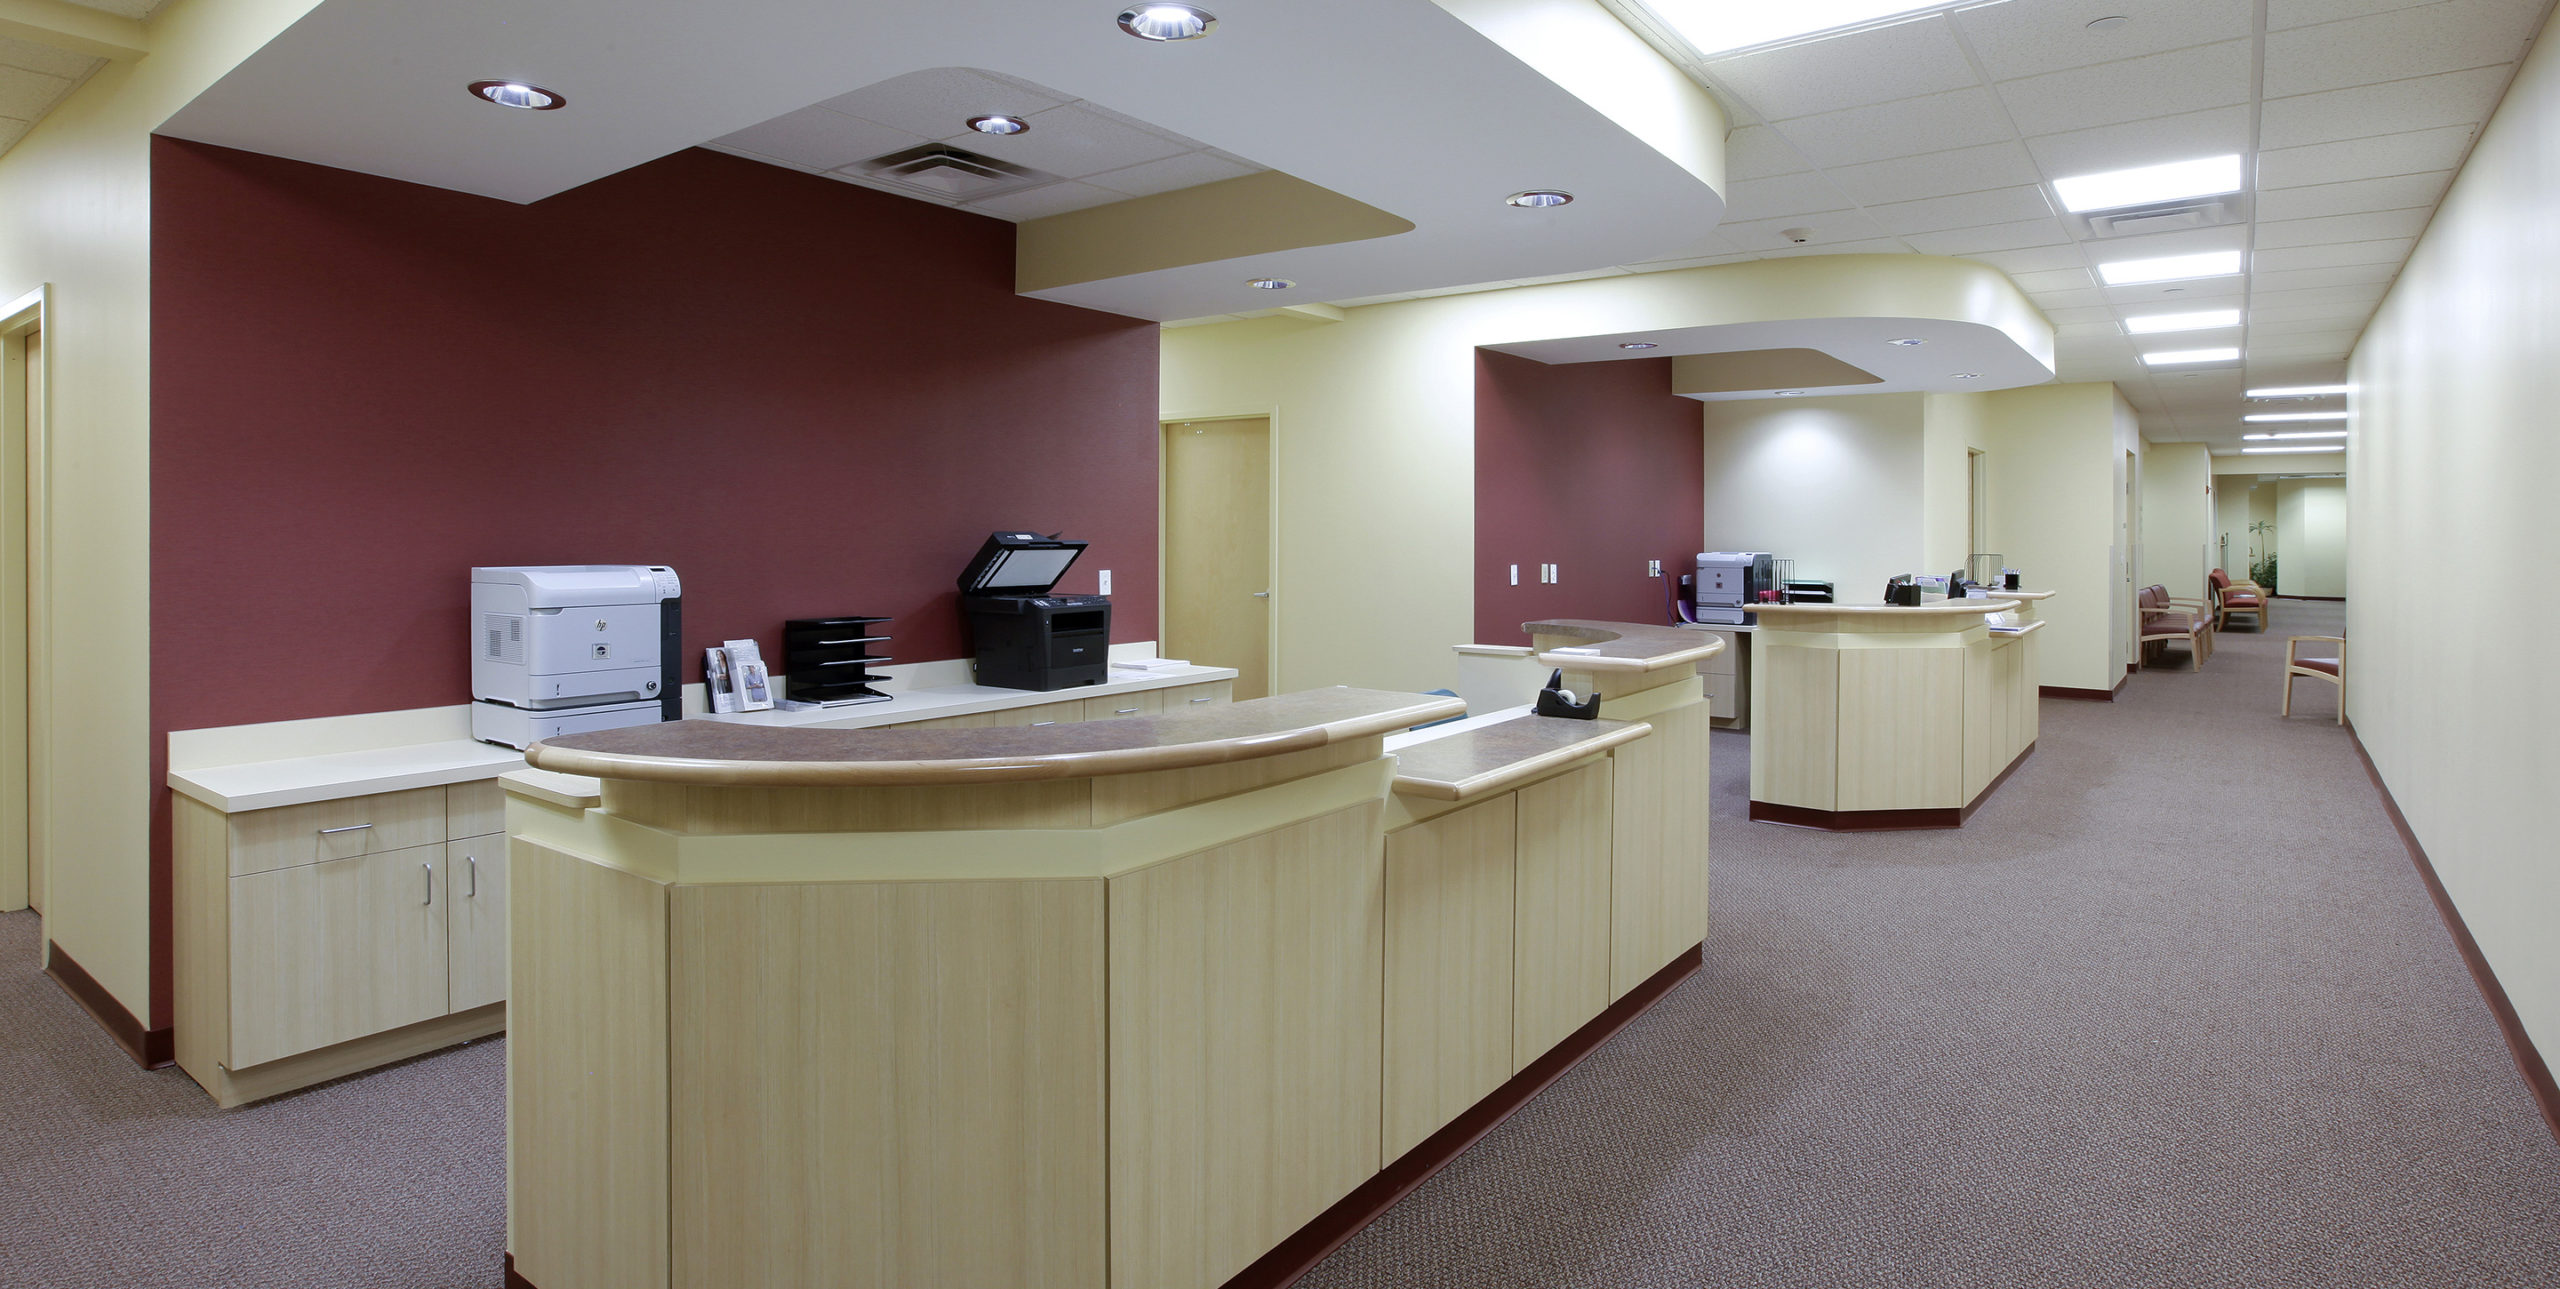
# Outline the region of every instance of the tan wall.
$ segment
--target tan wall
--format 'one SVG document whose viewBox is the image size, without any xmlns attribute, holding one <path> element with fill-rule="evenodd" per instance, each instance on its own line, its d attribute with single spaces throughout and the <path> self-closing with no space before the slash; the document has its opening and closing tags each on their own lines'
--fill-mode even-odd
<svg viewBox="0 0 2560 1289">
<path fill-rule="evenodd" d="M 2355 528 L 2347 559 L 2348 715 L 2532 1037 L 2547 1057 L 2560 1051 L 2560 852 L 2545 805 L 2560 776 L 2560 670 L 2500 664 L 2511 649 L 2560 636 L 2560 599 L 2543 592 L 2552 574 L 2549 483 L 2560 476 L 2560 438 L 2550 431 L 2554 376 L 2549 338 L 2560 321 L 2550 283 L 2560 279 L 2560 245 L 2549 234 L 2560 195 L 2560 42 L 2537 42 L 2411 260 L 2354 352 L 2346 493 Z M 2406 607 L 2410 588 L 2448 579 L 2500 592 L 2494 631 L 2464 633 Z"/>
<path fill-rule="evenodd" d="M 1956 565 L 1931 566 L 1923 562 L 1923 395 L 1915 393 L 1706 403 L 1704 536 L 1709 550 L 1762 550 L 1793 560 L 1797 578 L 1832 581 L 1845 601 L 1873 603 L 1881 598 L 1885 581 L 1898 573 L 1946 573 Z"/>
<path fill-rule="evenodd" d="M 2247 580 L 2253 539 L 2249 531 L 2249 495 L 2255 481 L 2251 476 L 2217 474 L 2214 478 L 2213 518 L 2215 531 L 2212 564 L 2223 569 L 2235 580 Z"/>
<path fill-rule="evenodd" d="M 2162 583 L 2174 597 L 2202 598 L 2205 570 L 2211 567 L 2215 528 L 2213 480 L 2209 450 L 2201 443 L 2148 444 L 2144 456 L 2141 500 L 2143 540 L 2137 584 Z"/>
<path fill-rule="evenodd" d="M 2315 597 L 2338 597 L 2346 595 L 2347 517 L 2344 479 L 2282 479 L 2275 486 L 2279 534 L 2283 539 L 2278 583 L 2282 594 Z"/>
<path fill-rule="evenodd" d="M 1968 543 L 1970 508 L 1970 451 L 1980 448 L 1984 440 L 1983 395 L 1931 394 L 1924 403 L 1922 455 L 1923 489 L 1923 563 L 1931 573 L 1952 571 L 1976 552 Z M 1980 553 L 2007 553 L 1987 544 Z"/>
<path fill-rule="evenodd" d="M 2122 625 L 2111 610 L 2122 579 L 2115 561 L 2115 515 L 2122 505 L 2119 398 L 2110 383 L 2082 383 L 1943 397 L 1978 400 L 1980 447 L 1986 454 L 1990 496 L 1990 546 L 2021 571 L 2026 588 L 2059 592 L 2039 612 L 2050 624 L 2038 636 L 2039 685 L 2078 689 L 2112 689 L 2122 676 L 2120 650 L 2110 638 Z"/>
<path fill-rule="evenodd" d="M 50 362 L 52 419 L 44 488 L 50 517 L 43 573 L 51 588 L 50 625 L 39 644 L 53 661 L 48 688 L 57 717 L 54 730 L 30 734 L 51 762 L 50 790 L 39 808 L 50 821 L 51 881 L 45 933 L 138 1016 L 149 1017 L 148 762 L 149 132 L 194 95 L 313 7 L 313 0 L 177 0 L 150 25 L 148 57 L 103 68 L 0 161 L 0 300 L 51 283 L 45 343 Z"/>
</svg>

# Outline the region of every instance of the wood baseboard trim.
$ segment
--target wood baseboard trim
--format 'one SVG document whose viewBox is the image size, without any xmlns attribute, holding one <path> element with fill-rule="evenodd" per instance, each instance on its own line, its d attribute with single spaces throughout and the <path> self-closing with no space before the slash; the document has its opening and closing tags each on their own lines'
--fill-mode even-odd
<svg viewBox="0 0 2560 1289">
<path fill-rule="evenodd" d="M 504 1289 L 539 1289 L 533 1283 L 526 1279 L 516 1271 L 513 1261 L 512 1252 L 504 1254 L 503 1268 L 504 1272 Z"/>
<path fill-rule="evenodd" d="M 174 1064 L 174 1028 L 150 1029 L 68 954 L 58 944 L 47 941 L 45 971 L 144 1069 L 158 1069 Z"/>
<path fill-rule="evenodd" d="M 1230 1279 L 1221 1289 L 1286 1289 L 1352 1237 L 1523 1106 L 1700 967 L 1703 945 L 1688 949 L 1442 1129 L 1433 1134 Z"/>
<path fill-rule="evenodd" d="M 2277 594 L 2270 594 L 2269 599 L 2286 599 L 2302 601 L 2343 603 L 2347 597 L 2341 596 L 2320 596 Z"/>
<path fill-rule="evenodd" d="M 1749 804 L 1748 816 L 1751 821 L 1837 832 L 1881 831 L 1958 828 L 1962 824 L 1965 810 L 1955 807 L 1883 810 L 1829 811 L 1753 800 Z"/>
<path fill-rule="evenodd" d="M 2031 742 L 1962 809 L 1961 817 L 1968 821 L 1976 809 L 2006 782 L 2035 750 L 2037 743 Z"/>
<path fill-rule="evenodd" d="M 2053 686 L 2039 686 L 2039 697 L 2076 701 L 2115 702 L 2116 691 L 2111 689 L 2096 689 Z"/>
<path fill-rule="evenodd" d="M 354 1075 L 503 1032 L 507 1023 L 506 1004 L 498 1002 L 237 1070 L 228 1070 L 211 1063 L 185 1070 L 223 1109 L 233 1108 Z"/>
<path fill-rule="evenodd" d="M 2350 720 L 2345 723 L 2355 749 L 2423 883 L 2483 997 L 2551 1133 L 2560 1140 L 2560 1084 L 2521 1021 L 2511 1001 L 2443 884 Z"/>
</svg>

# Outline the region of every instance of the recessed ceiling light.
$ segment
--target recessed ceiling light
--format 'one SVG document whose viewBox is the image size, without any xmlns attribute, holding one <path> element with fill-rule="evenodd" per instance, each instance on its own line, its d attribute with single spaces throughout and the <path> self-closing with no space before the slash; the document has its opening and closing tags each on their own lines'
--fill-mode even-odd
<svg viewBox="0 0 2560 1289">
<path fill-rule="evenodd" d="M 1887 342 L 1891 345 L 1909 347 L 1923 346 L 1927 343 L 1924 338 L 1910 337 L 1892 339 Z"/>
<path fill-rule="evenodd" d="M 1774 391 L 1777 396 L 1799 396 L 1804 395 L 1807 391 L 1800 389 Z"/>
<path fill-rule="evenodd" d="M 1653 342 L 1620 342 L 1617 346 L 1623 350 L 1648 350 L 1660 347 Z"/>
<path fill-rule="evenodd" d="M 2236 326 L 2240 323 L 2241 313 L 2239 309 L 2223 309 L 2171 314 L 2158 314 L 2125 319 L 2125 329 L 2129 334 L 2141 335 Z"/>
<path fill-rule="evenodd" d="M 2238 360 L 2241 351 L 2236 347 L 2218 347 L 2187 350 L 2159 351 L 2141 354 L 2142 361 L 2150 367 Z"/>
<path fill-rule="evenodd" d="M 2101 263 L 2098 269 L 2107 285 L 2125 285 L 2239 274 L 2242 268 L 2242 252 L 2231 250 Z"/>
<path fill-rule="evenodd" d="M 2341 430 L 2304 431 L 2243 434 L 2245 440 L 2284 440 L 2341 438 L 2347 437 L 2349 431 Z"/>
<path fill-rule="evenodd" d="M 1258 278 L 1247 281 L 1246 285 L 1253 288 L 1267 290 L 1282 290 L 1296 286 L 1295 280 L 1276 278 Z"/>
<path fill-rule="evenodd" d="M 2122 28 L 2130 23 L 2130 18 L 2122 15 L 2112 15 L 2095 19 L 2084 25 L 2090 30 L 2110 31 Z"/>
<path fill-rule="evenodd" d="M 2329 412 L 2269 413 L 2247 414 L 2243 419 L 2248 422 L 2297 422 L 2345 420 L 2349 414 L 2343 411 Z"/>
<path fill-rule="evenodd" d="M 969 128 L 979 133 L 1000 136 L 1017 135 L 1028 131 L 1031 127 L 1027 120 L 1012 115 L 992 114 L 970 118 L 967 122 Z"/>
<path fill-rule="evenodd" d="M 527 110 L 554 110 L 565 106 L 565 97 L 557 92 L 521 82 L 507 81 L 480 81 L 471 83 L 468 88 L 473 95 L 496 105 Z"/>
<path fill-rule="evenodd" d="M 1183 41 L 1203 37 L 1215 29 L 1219 20 L 1213 15 L 1192 5 L 1175 3 L 1149 3 L 1132 6 L 1118 14 L 1118 24 L 1124 32 L 1141 39 L 1159 42 Z"/>
<path fill-rule="evenodd" d="M 2313 385 L 2293 387 L 2270 387 L 2246 390 L 2246 396 L 2254 399 L 2259 398 L 2274 399 L 2351 393 L 2353 387 L 2345 384 Z"/>
<path fill-rule="evenodd" d="M 1556 190 L 1527 190 L 1513 194 L 1505 199 L 1508 205 L 1524 208 L 1551 208 L 1571 203 L 1574 199 L 1572 194 Z"/>
<path fill-rule="evenodd" d="M 2145 205 L 2236 192 L 2243 186 L 2241 159 L 2238 153 L 2057 179 L 2052 185 L 2067 211 L 2075 213 Z"/>
<path fill-rule="evenodd" d="M 1712 55 L 1862 24 L 1944 5 L 1945 0 L 1799 0 L 1791 4 L 1743 4 L 1730 0 L 1650 0 L 1646 7 L 1668 24 L 1701 55 Z"/>
<path fill-rule="evenodd" d="M 2346 449 L 2342 445 L 2324 446 L 2272 447 L 2252 447 L 2240 449 L 2245 454 L 2281 454 L 2304 453 L 2342 452 Z"/>
<path fill-rule="evenodd" d="M 1979 379 L 1979 373 L 1961 372 L 1949 373 L 1952 379 L 1966 380 Z"/>
</svg>

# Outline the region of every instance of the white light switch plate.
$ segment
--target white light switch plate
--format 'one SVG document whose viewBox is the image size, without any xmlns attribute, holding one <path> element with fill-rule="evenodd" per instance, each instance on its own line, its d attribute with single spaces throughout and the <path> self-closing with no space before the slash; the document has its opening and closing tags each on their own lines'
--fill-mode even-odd
<svg viewBox="0 0 2560 1289">
<path fill-rule="evenodd" d="M 1108 596 L 1111 592 L 1112 584 L 1111 571 L 1106 569 L 1099 572 L 1099 594 Z"/>
</svg>

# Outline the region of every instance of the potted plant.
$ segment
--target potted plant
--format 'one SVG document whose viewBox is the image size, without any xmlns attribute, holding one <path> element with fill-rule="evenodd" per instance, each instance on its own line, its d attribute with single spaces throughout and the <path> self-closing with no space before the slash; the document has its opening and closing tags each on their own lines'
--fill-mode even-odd
<svg viewBox="0 0 2560 1289">
<path fill-rule="evenodd" d="M 2264 555 L 2252 560 L 2249 569 L 2249 579 L 2271 596 L 2277 591 L 2278 555 L 2271 549 Z M 2249 529 L 2253 536 L 2264 532 L 2269 546 L 2273 545 L 2276 523 L 2270 519 L 2251 522 Z"/>
</svg>

